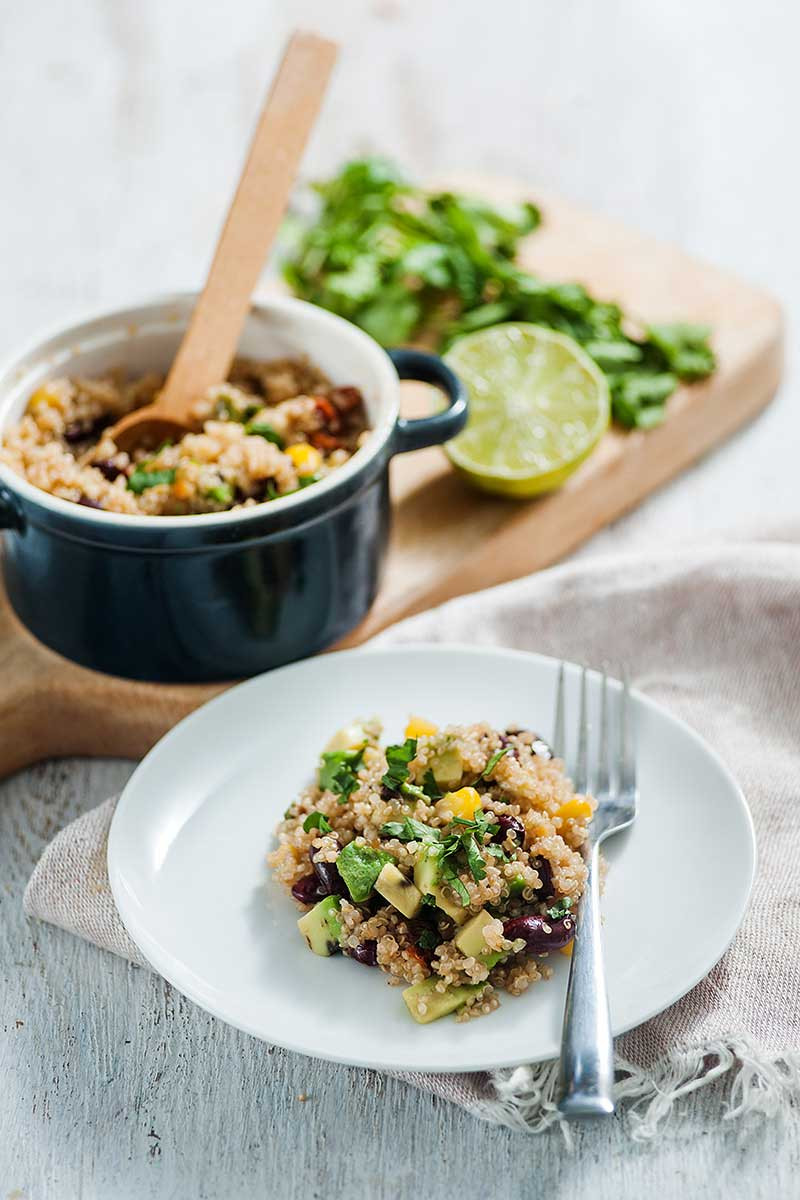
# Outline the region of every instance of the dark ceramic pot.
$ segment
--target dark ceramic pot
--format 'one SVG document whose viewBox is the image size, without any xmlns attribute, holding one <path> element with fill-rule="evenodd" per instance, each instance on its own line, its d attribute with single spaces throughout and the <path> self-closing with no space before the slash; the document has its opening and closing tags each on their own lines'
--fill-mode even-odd
<svg viewBox="0 0 800 1200">
<path fill-rule="evenodd" d="M 347 464 L 307 490 L 243 511 L 180 517 L 138 517 L 97 511 L 46 495 L 0 463 L 0 527 L 5 529 L 3 569 L 10 602 L 23 623 L 46 645 L 89 668 L 126 677 L 156 681 L 209 681 L 247 676 L 311 654 L 333 643 L 363 620 L 375 596 L 389 532 L 388 467 L 393 455 L 449 440 L 465 425 L 467 407 L 464 391 L 454 374 L 437 357 L 408 350 L 388 352 L 350 323 L 298 300 L 277 299 L 253 306 L 240 346 L 242 354 L 261 359 L 305 354 L 336 382 L 362 388 L 373 434 Z M 132 373 L 168 367 L 196 298 L 182 294 L 108 314 L 62 330 L 19 353 L 0 373 L 0 429 L 18 419 L 31 392 L 48 378 L 67 373 L 91 375 L 121 364 Z M 399 417 L 399 379 L 419 379 L 441 388 L 449 404 L 445 411 L 413 421 Z"/>
</svg>

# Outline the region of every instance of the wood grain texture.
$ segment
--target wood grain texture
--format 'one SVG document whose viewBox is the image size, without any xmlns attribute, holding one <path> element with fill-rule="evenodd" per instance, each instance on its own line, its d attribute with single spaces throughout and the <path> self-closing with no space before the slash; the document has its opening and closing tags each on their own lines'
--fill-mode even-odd
<svg viewBox="0 0 800 1200">
<path fill-rule="evenodd" d="M 521 262 L 547 277 L 579 278 L 600 295 L 615 297 L 640 321 L 682 317 L 711 324 L 719 365 L 711 380 L 675 393 L 664 425 L 649 433 L 611 430 L 583 466 L 558 492 L 532 502 L 511 502 L 472 491 L 454 474 L 439 447 L 398 457 L 392 465 L 394 525 L 385 582 L 369 615 L 340 645 L 356 646 L 395 621 L 459 595 L 513 579 L 555 562 L 615 519 L 753 417 L 768 402 L 778 385 L 782 364 L 782 318 L 776 301 L 760 290 L 667 246 L 557 199 L 543 197 L 545 224 L 522 246 Z M 21 630 L 4 597 L 0 597 L 0 726 L 0 776 L 40 759 L 67 754 L 141 755 L 182 716 L 220 690 L 219 686 L 151 686 L 112 679 L 75 667 L 44 648 Z M 526 193 L 516 184 L 470 175 L 447 182 L 494 199 L 511 199 Z M 429 403 L 423 388 L 410 398 L 418 411 Z"/>
</svg>

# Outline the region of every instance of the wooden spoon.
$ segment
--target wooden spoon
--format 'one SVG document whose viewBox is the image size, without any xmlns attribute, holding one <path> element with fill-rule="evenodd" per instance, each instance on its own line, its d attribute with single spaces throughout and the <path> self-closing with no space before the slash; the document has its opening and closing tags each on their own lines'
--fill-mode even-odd
<svg viewBox="0 0 800 1200">
<path fill-rule="evenodd" d="M 234 356 L 254 289 L 282 219 L 302 153 L 319 109 L 339 49 L 336 44 L 311 33 L 295 32 L 290 39 L 265 104 L 205 284 L 163 388 L 156 401 L 124 416 L 108 433 L 120 449 L 155 445 L 167 438 L 178 438 L 194 426 L 190 406 L 212 386 L 225 380 Z"/>
</svg>

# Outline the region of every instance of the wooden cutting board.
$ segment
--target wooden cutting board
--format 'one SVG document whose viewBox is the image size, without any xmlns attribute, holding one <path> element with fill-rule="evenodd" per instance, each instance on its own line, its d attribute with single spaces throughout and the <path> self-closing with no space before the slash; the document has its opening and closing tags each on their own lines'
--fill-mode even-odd
<svg viewBox="0 0 800 1200">
<path fill-rule="evenodd" d="M 512 502 L 471 491 L 450 469 L 442 450 L 435 448 L 397 458 L 392 465 L 394 525 L 385 582 L 369 616 L 341 645 L 355 646 L 394 621 L 459 595 L 513 579 L 555 562 L 724 439 L 766 405 L 777 388 L 782 368 L 782 315 L 774 298 L 729 274 L 603 218 L 514 183 L 464 176 L 446 180 L 446 185 L 497 200 L 530 196 L 543 206 L 544 224 L 522 247 L 522 264 L 546 278 L 583 281 L 598 297 L 619 301 L 631 316 L 646 321 L 683 319 L 711 324 L 719 365 L 710 381 L 679 390 L 670 401 L 667 422 L 650 433 L 611 430 L 596 451 L 560 491 L 534 501 Z M 66 661 L 36 642 L 21 626 L 0 593 L 0 777 L 42 758 L 73 754 L 139 757 L 173 724 L 226 686 L 140 684 L 97 674 Z M 424 412 L 428 399 L 423 388 L 407 384 L 403 411 Z"/>
</svg>

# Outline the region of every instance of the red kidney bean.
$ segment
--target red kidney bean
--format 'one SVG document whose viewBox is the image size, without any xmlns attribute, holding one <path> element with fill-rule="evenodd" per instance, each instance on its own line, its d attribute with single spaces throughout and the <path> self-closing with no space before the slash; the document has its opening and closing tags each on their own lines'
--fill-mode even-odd
<svg viewBox="0 0 800 1200">
<path fill-rule="evenodd" d="M 101 473 L 108 481 L 113 482 L 122 472 L 120 468 L 110 459 L 93 461 L 90 465 L 101 472 Z"/>
<path fill-rule="evenodd" d="M 541 954 L 560 949 L 572 941 L 574 934 L 575 918 L 570 915 L 554 920 L 545 915 L 527 915 L 510 919 L 504 925 L 504 935 L 508 940 L 524 939 L 529 953 Z"/>
<path fill-rule="evenodd" d="M 359 943 L 353 948 L 346 949 L 345 953 L 363 965 L 374 966 L 378 966 L 377 953 L 377 940 L 373 939 L 368 939 Z"/>
<path fill-rule="evenodd" d="M 541 882 L 540 886 L 537 890 L 537 894 L 540 898 L 547 899 L 553 895 L 552 871 L 549 861 L 542 857 L 536 857 L 533 863 L 539 875 Z"/>
<path fill-rule="evenodd" d="M 312 905 L 329 893 L 322 890 L 320 883 L 315 872 L 303 877 L 292 886 L 291 893 L 295 899 L 304 904 Z"/>
<path fill-rule="evenodd" d="M 524 826 L 520 820 L 514 816 L 502 814 L 498 815 L 494 814 L 493 819 L 499 826 L 499 832 L 492 837 L 492 841 L 498 843 L 503 843 L 509 834 L 513 835 L 519 847 L 523 847 L 525 840 L 525 830 Z"/>
<path fill-rule="evenodd" d="M 101 510 L 104 508 L 103 504 L 84 495 L 83 495 L 78 499 L 78 504 L 89 508 Z"/>
<path fill-rule="evenodd" d="M 335 862 L 322 861 L 318 862 L 313 862 L 314 871 L 323 894 L 327 895 L 336 894 L 349 897 L 349 891 L 339 872 Z"/>
</svg>

